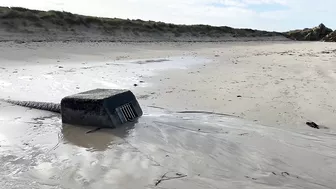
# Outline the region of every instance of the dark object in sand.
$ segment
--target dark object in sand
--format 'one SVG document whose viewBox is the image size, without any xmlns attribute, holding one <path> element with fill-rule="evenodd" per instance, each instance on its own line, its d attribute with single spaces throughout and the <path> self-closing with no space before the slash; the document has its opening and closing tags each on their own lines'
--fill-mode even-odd
<svg viewBox="0 0 336 189">
<path fill-rule="evenodd" d="M 307 125 L 311 127 L 316 129 L 320 129 L 320 126 L 314 122 L 306 122 L 306 126 Z"/>
<path fill-rule="evenodd" d="M 167 61 L 171 61 L 168 59 L 153 59 L 151 60 L 138 61 L 135 63 L 140 64 L 155 63 L 163 62 Z"/>
<path fill-rule="evenodd" d="M 143 114 L 142 110 L 136 98 L 132 92 L 128 90 L 114 89 L 95 89 L 89 91 L 83 92 L 65 97 L 62 99 L 60 104 L 54 103 L 42 102 L 26 101 L 4 100 L 3 101 L 13 104 L 31 108 L 60 113 L 62 118 L 62 123 L 75 125 L 92 126 L 104 128 L 114 128 L 127 122 L 132 122 Z"/>
</svg>

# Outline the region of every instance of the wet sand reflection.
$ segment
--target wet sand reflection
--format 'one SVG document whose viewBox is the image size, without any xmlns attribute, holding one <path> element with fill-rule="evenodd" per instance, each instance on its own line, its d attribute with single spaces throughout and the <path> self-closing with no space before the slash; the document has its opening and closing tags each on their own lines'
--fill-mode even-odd
<svg viewBox="0 0 336 189">
<path fill-rule="evenodd" d="M 128 136 L 129 132 L 133 130 L 135 125 L 138 122 L 134 122 L 123 125 L 122 127 L 114 128 L 102 128 L 98 130 L 94 127 L 88 127 L 78 126 L 66 124 L 62 124 L 61 132 L 64 138 L 64 142 L 73 145 L 84 148 L 90 149 L 94 151 L 103 151 L 109 148 L 110 145 L 116 144 L 122 142 L 124 138 Z"/>
</svg>

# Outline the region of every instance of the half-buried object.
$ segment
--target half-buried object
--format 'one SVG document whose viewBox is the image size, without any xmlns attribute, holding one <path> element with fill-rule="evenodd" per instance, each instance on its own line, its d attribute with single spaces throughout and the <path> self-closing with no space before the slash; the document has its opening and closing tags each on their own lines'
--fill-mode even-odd
<svg viewBox="0 0 336 189">
<path fill-rule="evenodd" d="M 1 101 L 25 107 L 53 112 L 61 114 L 62 122 L 67 124 L 100 127 L 105 127 L 114 128 L 125 123 L 134 121 L 143 114 L 142 110 L 136 98 L 132 92 L 128 90 L 116 89 L 95 89 L 89 91 L 83 92 L 65 97 L 62 99 L 60 104 L 58 103 L 42 102 L 30 101 L 10 100 L 0 99 Z"/>
<path fill-rule="evenodd" d="M 127 122 L 132 122 L 143 114 L 142 110 L 136 98 L 132 92 L 128 90 L 118 89 L 96 89 L 84 92 L 83 92 L 65 97 L 61 100 L 61 110 L 62 122 L 67 124 L 92 126 L 99 127 L 108 127 L 113 128 L 118 126 Z"/>
</svg>

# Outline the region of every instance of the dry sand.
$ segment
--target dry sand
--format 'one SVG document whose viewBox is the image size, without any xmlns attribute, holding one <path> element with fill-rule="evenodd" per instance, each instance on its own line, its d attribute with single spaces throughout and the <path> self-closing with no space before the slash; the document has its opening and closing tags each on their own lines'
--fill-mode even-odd
<svg viewBox="0 0 336 189">
<path fill-rule="evenodd" d="M 157 89 L 146 90 L 147 94 L 156 93 L 148 98 L 148 102 L 153 105 L 168 108 L 174 110 L 198 110 L 220 112 L 234 115 L 263 124 L 271 126 L 297 127 L 303 127 L 306 121 L 312 121 L 331 128 L 336 128 L 336 103 L 335 99 L 336 93 L 335 89 L 336 69 L 336 44 L 315 42 L 313 43 L 256 44 L 252 43 L 244 45 L 240 44 L 200 44 L 187 47 L 180 47 L 180 54 L 207 58 L 212 59 L 212 63 L 196 66 L 192 69 L 174 71 L 156 76 L 150 81 L 157 81 Z"/>
<path fill-rule="evenodd" d="M 19 44 L 9 42 L 0 44 L 0 98 L 47 101 L 57 102 L 66 95 L 94 88 L 129 88 L 136 94 L 146 114 L 137 123 L 114 130 L 103 130 L 93 133 L 87 134 L 88 128 L 82 128 L 61 124 L 60 117 L 52 113 L 28 109 L 0 102 L 0 185 L 5 188 L 133 188 L 192 188 L 196 189 L 211 188 L 314 188 L 329 189 L 335 186 L 336 165 L 335 114 L 335 82 L 336 45 L 331 43 L 257 42 L 233 43 L 52 43 L 29 43 Z M 185 110 L 211 111 L 238 116 L 241 118 L 213 114 L 173 113 Z M 306 126 L 305 122 L 310 120 L 323 125 L 331 129 L 316 130 Z M 164 109 L 152 108 L 148 106 L 162 107 Z"/>
</svg>

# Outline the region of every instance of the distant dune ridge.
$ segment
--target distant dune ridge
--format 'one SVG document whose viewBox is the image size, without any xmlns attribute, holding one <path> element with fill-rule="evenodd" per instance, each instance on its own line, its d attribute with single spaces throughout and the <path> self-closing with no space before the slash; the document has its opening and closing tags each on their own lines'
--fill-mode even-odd
<svg viewBox="0 0 336 189">
<path fill-rule="evenodd" d="M 225 26 L 217 27 L 206 25 L 178 25 L 160 22 L 111 18 L 103 18 L 73 14 L 68 12 L 31 10 L 19 7 L 0 7 L 0 41 L 18 41 L 16 42 L 39 41 L 115 41 L 134 42 L 167 41 L 171 42 L 178 41 L 194 41 L 201 42 L 224 41 L 267 41 L 274 40 L 278 41 L 295 40 L 322 40 L 325 36 L 325 41 L 335 41 L 335 33 L 331 36 L 326 37 L 332 30 L 325 27 L 319 27 L 307 30 L 297 30 L 283 33 L 248 29 L 238 29 Z M 321 39 L 321 29 L 323 34 Z"/>
</svg>

